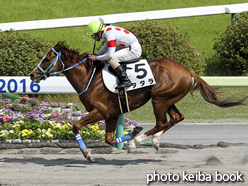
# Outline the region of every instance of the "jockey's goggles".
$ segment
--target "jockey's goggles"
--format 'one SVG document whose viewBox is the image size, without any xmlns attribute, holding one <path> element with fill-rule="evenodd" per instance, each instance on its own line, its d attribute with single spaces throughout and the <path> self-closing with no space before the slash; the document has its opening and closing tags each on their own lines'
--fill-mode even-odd
<svg viewBox="0 0 248 186">
<path fill-rule="evenodd" d="M 100 41 L 101 37 L 99 34 L 99 32 L 96 33 L 92 34 L 91 35 L 91 36 L 94 41 L 96 37 L 98 37 L 97 41 Z"/>
<path fill-rule="evenodd" d="M 98 35 L 98 33 L 93 33 L 95 34 L 91 34 L 92 39 L 94 40 Z"/>
</svg>

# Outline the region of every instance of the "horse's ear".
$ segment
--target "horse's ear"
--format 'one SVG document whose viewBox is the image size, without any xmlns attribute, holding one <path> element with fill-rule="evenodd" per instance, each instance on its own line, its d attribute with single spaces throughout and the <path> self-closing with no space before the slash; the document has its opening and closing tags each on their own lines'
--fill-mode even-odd
<svg viewBox="0 0 248 186">
<path fill-rule="evenodd" d="M 54 47 L 57 51 L 60 50 L 66 46 L 66 41 L 59 41 Z"/>
<path fill-rule="evenodd" d="M 63 46 L 64 45 L 64 41 L 59 41 L 55 46 L 55 47 L 58 46 Z"/>
</svg>

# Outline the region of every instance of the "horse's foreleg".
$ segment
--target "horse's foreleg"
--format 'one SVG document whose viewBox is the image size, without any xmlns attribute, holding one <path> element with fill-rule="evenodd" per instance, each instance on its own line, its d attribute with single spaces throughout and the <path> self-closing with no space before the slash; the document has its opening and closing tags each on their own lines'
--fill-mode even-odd
<svg viewBox="0 0 248 186">
<path fill-rule="evenodd" d="M 73 125 L 73 133 L 74 133 L 80 149 L 82 152 L 85 158 L 91 162 L 95 162 L 94 161 L 91 154 L 88 152 L 84 143 L 79 132 L 79 129 L 83 126 L 87 124 L 93 123 L 98 121 L 104 119 L 100 112 L 96 109 L 94 109 L 88 113 L 86 116 L 82 118 Z"/>
<path fill-rule="evenodd" d="M 106 123 L 106 131 L 105 138 L 105 142 L 110 145 L 114 145 L 116 143 L 114 139 L 113 138 L 114 133 L 116 129 L 116 125 L 118 120 L 118 118 L 113 118 L 115 119 L 109 119 L 105 121 Z"/>
<path fill-rule="evenodd" d="M 125 135 L 121 137 L 114 139 L 112 138 L 114 137 L 112 137 L 116 129 L 116 125 L 118 120 L 118 118 L 116 118 L 112 119 L 106 120 L 106 129 L 105 142 L 110 145 L 112 145 L 123 142 L 129 140 L 130 140 L 140 132 L 143 128 L 141 127 L 136 127 L 133 132 Z"/>
</svg>

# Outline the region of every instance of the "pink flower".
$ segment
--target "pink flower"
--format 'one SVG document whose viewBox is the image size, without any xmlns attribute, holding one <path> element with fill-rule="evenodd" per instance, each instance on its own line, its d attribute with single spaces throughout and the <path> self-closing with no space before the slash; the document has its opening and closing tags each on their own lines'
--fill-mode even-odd
<svg viewBox="0 0 248 186">
<path fill-rule="evenodd" d="M 21 101 L 27 100 L 28 101 L 32 99 L 27 97 L 26 97 L 22 97 L 18 99 Z"/>
<path fill-rule="evenodd" d="M 2 122 L 6 122 L 10 119 L 12 119 L 12 117 L 7 115 L 3 115 L 5 116 L 0 116 L 0 118 L 4 121 Z"/>
<path fill-rule="evenodd" d="M 57 116 L 56 112 L 51 112 L 51 114 L 54 118 L 55 117 Z"/>
<path fill-rule="evenodd" d="M 52 117 L 61 116 L 61 113 L 51 112 Z"/>
</svg>

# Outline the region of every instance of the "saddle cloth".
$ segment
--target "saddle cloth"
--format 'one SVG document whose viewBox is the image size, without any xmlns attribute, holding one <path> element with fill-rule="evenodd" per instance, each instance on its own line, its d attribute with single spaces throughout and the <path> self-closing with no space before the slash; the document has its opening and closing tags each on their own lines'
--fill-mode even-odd
<svg viewBox="0 0 248 186">
<path fill-rule="evenodd" d="M 133 63 L 125 63 L 124 66 L 125 66 L 124 69 L 126 69 L 126 72 L 133 85 L 130 87 L 125 88 L 125 91 L 129 91 L 141 88 L 148 86 L 152 86 L 152 85 L 156 84 L 155 80 L 150 67 L 147 61 L 148 60 L 143 59 Z M 109 71 L 110 64 L 106 64 L 103 69 L 102 71 L 102 75 L 103 79 L 105 85 L 108 89 L 109 90 L 114 93 L 118 93 L 118 90 L 114 88 L 118 85 L 118 79 L 116 75 Z M 121 64 L 122 66 L 124 65 L 122 64 Z"/>
</svg>

